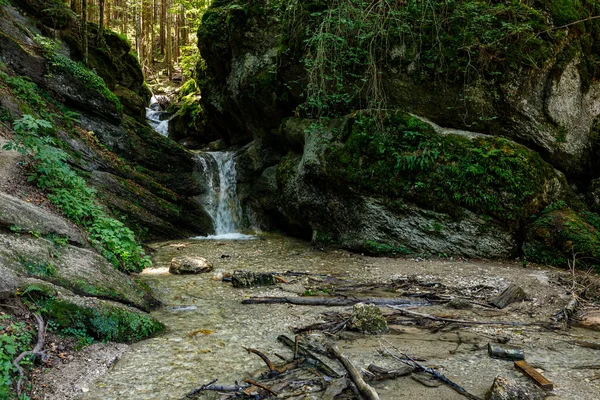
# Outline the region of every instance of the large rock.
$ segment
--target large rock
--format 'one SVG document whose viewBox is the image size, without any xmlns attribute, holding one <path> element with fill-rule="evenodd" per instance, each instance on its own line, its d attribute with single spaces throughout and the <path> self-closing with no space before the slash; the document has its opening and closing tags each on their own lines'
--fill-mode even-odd
<svg viewBox="0 0 600 400">
<path fill-rule="evenodd" d="M 143 310 L 149 310 L 156 307 L 159 303 L 145 286 L 140 285 L 132 278 L 115 269 L 108 261 L 92 250 L 79 248 L 69 245 L 62 245 L 40 238 L 34 238 L 4 234 L 0 234 L 0 265 L 20 275 L 34 277 L 65 288 L 80 295 L 101 297 L 137 307 Z"/>
<path fill-rule="evenodd" d="M 52 234 L 68 238 L 69 242 L 81 245 L 85 243 L 81 233 L 76 229 L 74 225 L 50 211 L 34 205 L 7 194 L 0 192 L 0 227 L 9 228 L 17 232 L 29 233 L 33 233 L 37 235 L 50 235 Z"/>
<path fill-rule="evenodd" d="M 173 274 L 196 274 L 208 272 L 212 271 L 212 267 L 206 259 L 201 257 L 179 256 L 173 258 L 170 263 L 169 272 Z"/>
</svg>

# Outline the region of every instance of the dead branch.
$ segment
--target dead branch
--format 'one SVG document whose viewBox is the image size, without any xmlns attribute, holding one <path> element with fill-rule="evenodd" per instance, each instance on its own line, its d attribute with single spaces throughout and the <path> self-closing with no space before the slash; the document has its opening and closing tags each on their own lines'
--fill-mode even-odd
<svg viewBox="0 0 600 400">
<path fill-rule="evenodd" d="M 403 357 L 400 357 L 395 354 L 389 349 L 382 344 L 381 345 L 385 352 L 394 359 L 404 364 L 411 366 L 417 370 L 429 374 L 447 385 L 458 393 L 466 397 L 471 400 L 482 400 L 481 398 L 468 392 L 467 390 L 452 381 L 440 373 L 431 368 L 425 366 L 419 363 L 405 353 L 401 352 L 388 341 L 386 340 L 389 346 L 398 352 Z"/>
<path fill-rule="evenodd" d="M 22 393 L 21 388 L 22 380 L 24 376 L 24 371 L 19 365 L 21 361 L 25 356 L 30 355 L 42 358 L 42 360 L 47 360 L 48 355 L 43 351 L 46 329 L 44 322 L 41 316 L 34 313 L 34 316 L 37 322 L 38 326 L 38 340 L 32 351 L 25 351 L 20 354 L 13 362 L 13 364 L 18 371 L 20 376 L 17 382 L 17 395 L 20 397 Z"/>
<path fill-rule="evenodd" d="M 376 391 L 368 384 L 364 380 L 359 372 L 352 364 L 348 358 L 344 356 L 336 345 L 327 342 L 327 348 L 330 353 L 342 364 L 348 373 L 352 381 L 354 382 L 362 396 L 369 400 L 379 400 L 379 397 Z"/>
<path fill-rule="evenodd" d="M 262 389 L 265 390 L 275 396 L 278 396 L 278 393 L 277 393 L 268 387 L 253 380 L 249 379 L 245 379 L 244 382 Z"/>
<path fill-rule="evenodd" d="M 393 370 L 388 370 L 373 364 L 370 364 L 365 372 L 364 370 L 365 375 L 369 381 L 378 381 L 383 380 L 394 379 L 411 374 L 415 369 L 414 367 L 406 365 L 399 369 Z"/>
<path fill-rule="evenodd" d="M 501 321 L 472 321 L 466 320 L 437 317 L 433 315 L 421 313 L 416 312 L 407 310 L 394 306 L 388 306 L 393 309 L 397 310 L 397 314 L 410 317 L 427 319 L 438 322 L 452 323 L 470 325 L 496 325 L 519 326 L 535 326 L 548 327 L 548 323 L 527 323 L 523 322 Z"/>
<path fill-rule="evenodd" d="M 251 297 L 242 301 L 242 304 L 288 304 L 312 306 L 347 306 L 359 303 L 382 305 L 409 305 L 413 306 L 422 305 L 428 305 L 429 303 L 403 299 L 393 298 L 353 298 L 331 297 L 258 297 Z"/>
<path fill-rule="evenodd" d="M 302 344 L 298 344 L 298 354 L 306 357 L 306 361 L 314 366 L 320 371 L 326 375 L 336 379 L 341 376 L 337 373 L 330 367 L 322 361 Z M 287 346 L 294 351 L 295 347 L 295 342 L 289 339 L 286 335 L 281 335 L 276 339 L 281 342 Z"/>
<path fill-rule="evenodd" d="M 234 392 L 240 392 L 248 388 L 249 385 L 242 386 L 236 385 L 214 385 L 219 379 L 215 379 L 207 384 L 205 384 L 198 388 L 193 390 L 186 394 L 186 398 L 190 398 L 195 395 L 202 391 L 211 391 Z"/>
<path fill-rule="evenodd" d="M 252 353 L 258 355 L 265 363 L 271 372 L 272 371 L 277 371 L 277 369 L 275 366 L 267 356 L 261 352 L 255 349 L 251 348 L 245 348 L 245 349 L 248 353 Z"/>
</svg>

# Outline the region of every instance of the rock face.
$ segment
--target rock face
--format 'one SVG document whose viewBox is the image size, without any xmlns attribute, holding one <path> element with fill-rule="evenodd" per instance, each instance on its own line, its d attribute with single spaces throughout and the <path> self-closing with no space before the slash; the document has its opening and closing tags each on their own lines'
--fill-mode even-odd
<svg viewBox="0 0 600 400">
<path fill-rule="evenodd" d="M 212 271 L 212 267 L 209 263 L 205 258 L 199 257 L 180 256 L 172 259 L 169 268 L 169 272 L 173 274 L 195 274 L 204 273 Z"/>
<path fill-rule="evenodd" d="M 592 52 L 578 28 L 569 28 L 562 37 L 498 35 L 507 42 L 472 43 L 468 56 L 462 52 L 469 39 L 460 35 L 475 31 L 491 34 L 497 26 L 514 23 L 495 11 L 498 3 L 477 3 L 478 15 L 488 15 L 492 23 L 475 26 L 477 18 L 459 18 L 446 26 L 425 26 L 403 2 L 393 6 L 407 26 L 386 30 L 385 53 L 376 65 L 360 55 L 360 37 L 347 32 L 345 26 L 332 34 L 340 36 L 356 58 L 328 44 L 328 37 L 319 31 L 327 11 L 343 20 L 361 15 L 360 4 L 344 8 L 328 3 L 301 1 L 278 8 L 268 1 L 225 0 L 213 3 L 204 16 L 198 34 L 201 53 L 207 69 L 198 71 L 206 122 L 226 143 L 244 145 L 237 156 L 239 189 L 248 223 L 267 229 L 277 228 L 325 244 L 333 244 L 376 254 L 401 254 L 411 252 L 466 255 L 476 257 L 513 257 L 524 253 L 529 260 L 562 264 L 569 245 L 595 256 L 600 233 L 581 196 L 597 208 L 595 179 L 600 175 L 596 154 L 597 119 L 600 114 L 600 85 L 595 69 L 588 68 Z M 574 15 L 553 4 L 537 4 L 516 10 L 525 24 L 539 25 L 541 31 L 572 22 Z M 400 113 L 415 120 L 386 125 L 371 114 L 372 123 L 366 124 L 361 109 L 381 108 L 382 101 L 388 117 Z M 559 208 L 590 233 L 586 236 L 573 229 L 565 234 L 556 229 L 569 225 L 550 218 Z M 450 19 L 462 14 L 463 1 L 437 12 L 447 12 Z M 394 32 L 413 31 L 416 44 Z M 383 124 L 389 135 L 376 136 Z M 430 127 L 412 129 L 423 122 Z M 357 14 L 343 14 L 353 7 Z M 503 64 L 487 61 L 502 58 Z M 321 48 L 328 56 L 319 58 Z M 417 14 L 431 12 L 421 8 Z"/>
</svg>

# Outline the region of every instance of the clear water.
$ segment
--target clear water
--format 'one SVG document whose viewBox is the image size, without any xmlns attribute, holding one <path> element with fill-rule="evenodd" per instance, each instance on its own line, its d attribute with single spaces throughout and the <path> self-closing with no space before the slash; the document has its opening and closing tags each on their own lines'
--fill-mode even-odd
<svg viewBox="0 0 600 400">
<path fill-rule="evenodd" d="M 163 136 L 168 136 L 169 118 L 165 118 L 166 112 L 160 110 L 159 104 L 155 96 L 152 96 L 150 105 L 146 109 L 146 118 L 149 125 L 157 132 Z"/>
</svg>

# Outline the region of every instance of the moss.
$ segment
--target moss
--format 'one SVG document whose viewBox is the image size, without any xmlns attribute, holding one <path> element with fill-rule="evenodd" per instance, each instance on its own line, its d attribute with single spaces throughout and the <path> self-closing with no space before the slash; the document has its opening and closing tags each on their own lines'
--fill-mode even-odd
<svg viewBox="0 0 600 400">
<path fill-rule="evenodd" d="M 134 309 L 98 300 L 90 299 L 74 298 L 63 296 L 54 289 L 48 286 L 35 284 L 27 286 L 22 292 L 23 296 L 32 301 L 45 317 L 51 319 L 58 327 L 63 328 L 85 329 L 89 335 L 99 340 L 123 342 L 133 342 L 141 340 L 159 332 L 165 328 L 162 324 L 150 316 Z"/>
<path fill-rule="evenodd" d="M 587 211 L 577 212 L 570 208 L 564 203 L 557 203 L 546 208 L 532 224 L 526 241 L 524 245 L 524 254 L 530 260 L 540 263 L 561 266 L 567 266 L 569 260 L 576 256 L 579 266 L 594 266 L 600 270 L 600 218 L 598 214 Z"/>
<path fill-rule="evenodd" d="M 377 241 L 370 240 L 363 243 L 364 251 L 370 255 L 377 256 L 398 256 L 410 254 L 413 252 L 404 246 L 392 244 L 384 243 Z"/>
<path fill-rule="evenodd" d="M 547 178 L 553 174 L 552 168 L 535 153 L 508 140 L 492 137 L 479 137 L 472 139 L 454 135 L 439 135 L 428 125 L 413 117 L 398 112 L 390 114 L 382 120 L 377 120 L 366 113 L 360 113 L 348 121 L 345 129 L 338 137 L 339 143 L 331 145 L 326 153 L 327 170 L 335 184 L 342 190 L 358 191 L 386 199 L 402 198 L 435 211 L 443 212 L 460 217 L 460 208 L 465 208 L 477 213 L 490 216 L 503 223 L 510 228 L 515 228 L 543 206 L 538 202 Z"/>
</svg>

